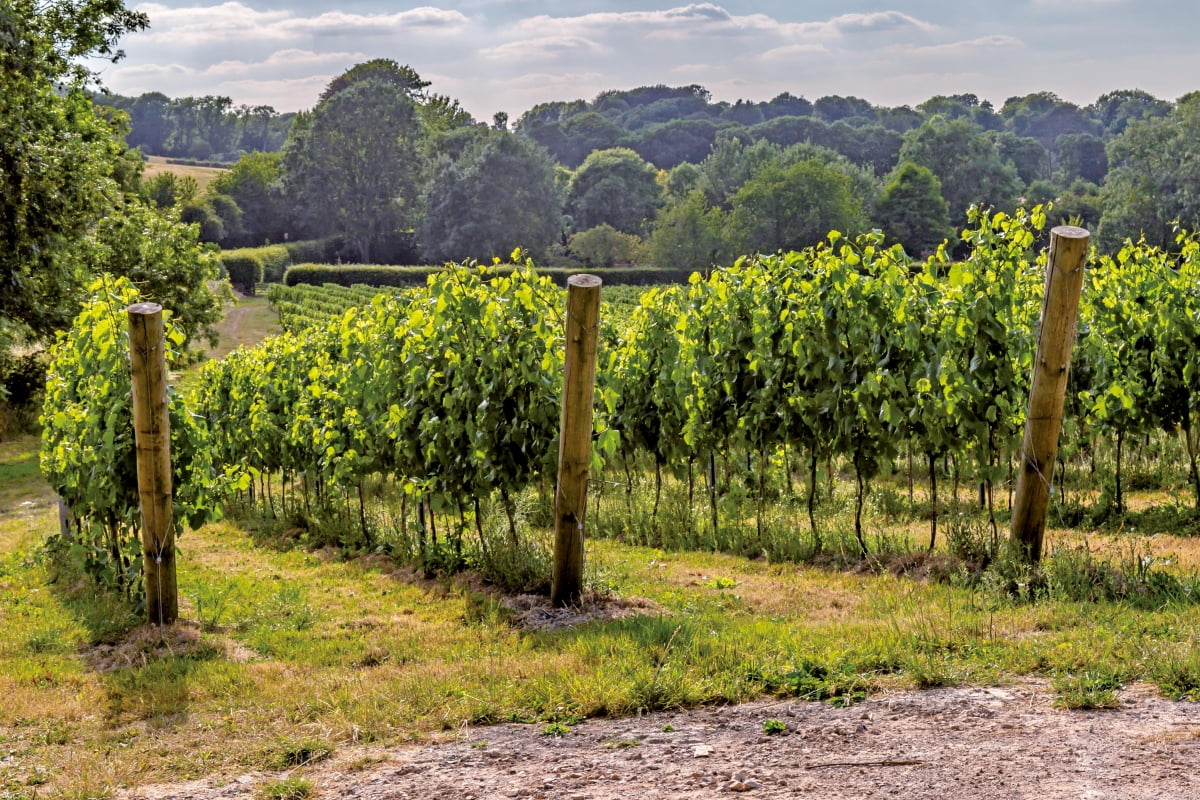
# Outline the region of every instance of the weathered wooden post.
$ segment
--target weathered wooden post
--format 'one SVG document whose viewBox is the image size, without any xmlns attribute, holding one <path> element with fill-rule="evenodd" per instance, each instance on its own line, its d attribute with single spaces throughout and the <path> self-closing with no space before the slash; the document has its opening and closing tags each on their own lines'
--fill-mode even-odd
<svg viewBox="0 0 1200 800">
<path fill-rule="evenodd" d="M 1013 541 L 1019 543 L 1026 558 L 1035 562 L 1040 560 L 1073 344 L 1076 337 L 1076 321 L 1090 234 L 1086 229 L 1070 226 L 1059 226 L 1052 230 L 1036 357 L 1033 366 L 1026 427 L 1012 513 L 1011 534 Z"/>
<path fill-rule="evenodd" d="M 137 457 L 138 488 L 142 518 L 142 537 L 147 616 L 149 623 L 162 625 L 174 623 L 178 616 L 178 601 L 172 509 L 173 498 L 167 390 L 162 307 L 154 303 L 138 303 L 128 307 L 133 395 L 133 416 Z"/>
<path fill-rule="evenodd" d="M 602 282 L 597 276 L 583 274 L 569 277 L 565 338 L 566 342 L 564 380 L 560 432 L 560 445 L 557 490 L 555 496 L 556 530 L 551 601 L 557 607 L 578 603 L 582 596 L 584 528 L 588 474 L 591 454 L 593 400 L 596 368 L 600 291 Z"/>
</svg>

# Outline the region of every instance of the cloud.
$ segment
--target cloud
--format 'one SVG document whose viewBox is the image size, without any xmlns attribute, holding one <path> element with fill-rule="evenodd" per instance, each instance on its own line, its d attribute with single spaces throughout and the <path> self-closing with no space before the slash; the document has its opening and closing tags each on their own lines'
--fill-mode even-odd
<svg viewBox="0 0 1200 800">
<path fill-rule="evenodd" d="M 758 58 L 763 61 L 776 62 L 789 61 L 813 55 L 827 54 L 831 51 L 826 45 L 818 43 L 810 43 L 808 44 L 793 44 L 771 49 L 762 53 Z"/>
<path fill-rule="evenodd" d="M 954 42 L 911 48 L 896 48 L 908 54 L 920 56 L 948 56 L 971 55 L 982 49 L 989 49 L 993 50 L 1021 48 L 1025 46 L 1021 40 L 1011 36 L 1003 35 L 990 35 L 971 40 Z"/>
<path fill-rule="evenodd" d="M 130 42 L 155 42 L 185 46 L 216 42 L 273 40 L 278 42 L 316 37 L 356 36 L 385 36 L 409 32 L 454 34 L 460 32 L 470 21 L 462 12 L 425 7 L 389 14 L 355 14 L 339 11 L 331 11 L 312 16 L 297 16 L 291 11 L 258 11 L 239 2 L 231 1 L 219 5 L 204 7 L 172 8 L 154 3 L 146 3 L 135 7 L 149 16 L 151 25 L 148 31 L 129 35 Z"/>
<path fill-rule="evenodd" d="M 539 15 L 522 20 L 515 26 L 519 30 L 598 36 L 606 34 L 628 36 L 631 30 L 652 38 L 686 39 L 697 36 L 770 37 L 786 40 L 827 38 L 869 33 L 908 30 L 926 32 L 936 30 L 937 26 L 899 11 L 885 11 L 869 13 L 847 13 L 827 20 L 810 22 L 783 22 L 765 14 L 734 15 L 722 7 L 711 3 L 701 3 L 654 11 L 599 12 L 575 16 L 561 16 Z"/>
<path fill-rule="evenodd" d="M 480 55 L 488 59 L 513 62 L 548 60 L 561 57 L 576 58 L 582 55 L 601 55 L 611 52 L 611 49 L 584 37 L 569 36 L 550 36 L 511 42 L 480 50 Z"/>
</svg>

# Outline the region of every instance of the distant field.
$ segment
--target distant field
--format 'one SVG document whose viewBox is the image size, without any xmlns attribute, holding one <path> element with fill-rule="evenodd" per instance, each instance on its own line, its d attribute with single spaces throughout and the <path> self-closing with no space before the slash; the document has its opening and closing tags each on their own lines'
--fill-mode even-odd
<svg viewBox="0 0 1200 800">
<path fill-rule="evenodd" d="M 148 178 L 163 172 L 172 172 L 181 176 L 192 176 L 197 182 L 199 191 L 203 192 L 211 181 L 226 170 L 218 168 L 175 164 L 168 164 L 166 157 L 156 156 L 148 156 L 143 175 Z"/>
</svg>

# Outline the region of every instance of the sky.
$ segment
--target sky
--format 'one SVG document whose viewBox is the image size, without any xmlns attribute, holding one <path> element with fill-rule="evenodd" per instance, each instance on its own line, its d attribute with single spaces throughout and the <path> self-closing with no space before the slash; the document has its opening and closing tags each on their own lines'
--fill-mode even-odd
<svg viewBox="0 0 1200 800">
<path fill-rule="evenodd" d="M 514 119 L 540 102 L 594 98 L 600 91 L 658 84 L 705 86 L 716 100 L 768 100 L 784 91 L 813 100 L 826 95 L 855 95 L 880 106 L 915 105 L 937 94 L 973 93 L 1000 108 L 1007 98 L 1045 90 L 1084 106 L 1109 90 L 1137 88 L 1169 101 L 1200 87 L 1199 4 L 1192 0 L 895 0 L 848 2 L 785 0 L 656 3 L 651 0 L 444 0 L 436 5 L 359 0 L 260 0 L 127 2 L 127 6 L 149 14 L 150 29 L 123 37 L 124 60 L 99 67 L 102 84 L 125 96 L 158 90 L 170 96 L 226 95 L 237 105 L 269 105 L 282 112 L 312 108 L 327 82 L 356 63 L 386 57 L 415 69 L 436 92 L 456 99 L 479 121 L 490 121 L 498 110 Z"/>
</svg>

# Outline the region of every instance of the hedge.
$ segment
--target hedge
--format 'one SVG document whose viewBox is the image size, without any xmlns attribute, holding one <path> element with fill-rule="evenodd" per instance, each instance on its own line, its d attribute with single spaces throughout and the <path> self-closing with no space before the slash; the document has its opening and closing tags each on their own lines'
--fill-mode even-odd
<svg viewBox="0 0 1200 800">
<path fill-rule="evenodd" d="M 259 248 L 244 248 L 244 249 L 221 252 L 221 262 L 231 284 L 248 295 L 254 295 L 256 285 L 262 281 L 264 274 L 264 264 L 260 256 L 255 251 Z"/>
<path fill-rule="evenodd" d="M 381 287 L 403 287 L 424 285 L 428 276 L 432 273 L 441 270 L 443 266 L 400 266 L 301 264 L 289 268 L 284 275 L 284 283 L 289 286 L 302 284 L 319 285 L 330 283 L 348 287 L 357 284 Z M 568 276 L 584 272 L 598 276 L 607 285 L 656 285 L 687 282 L 694 270 L 630 266 L 581 270 L 556 268 L 539 268 L 537 273 L 550 277 L 557 285 L 566 287 Z"/>
</svg>

